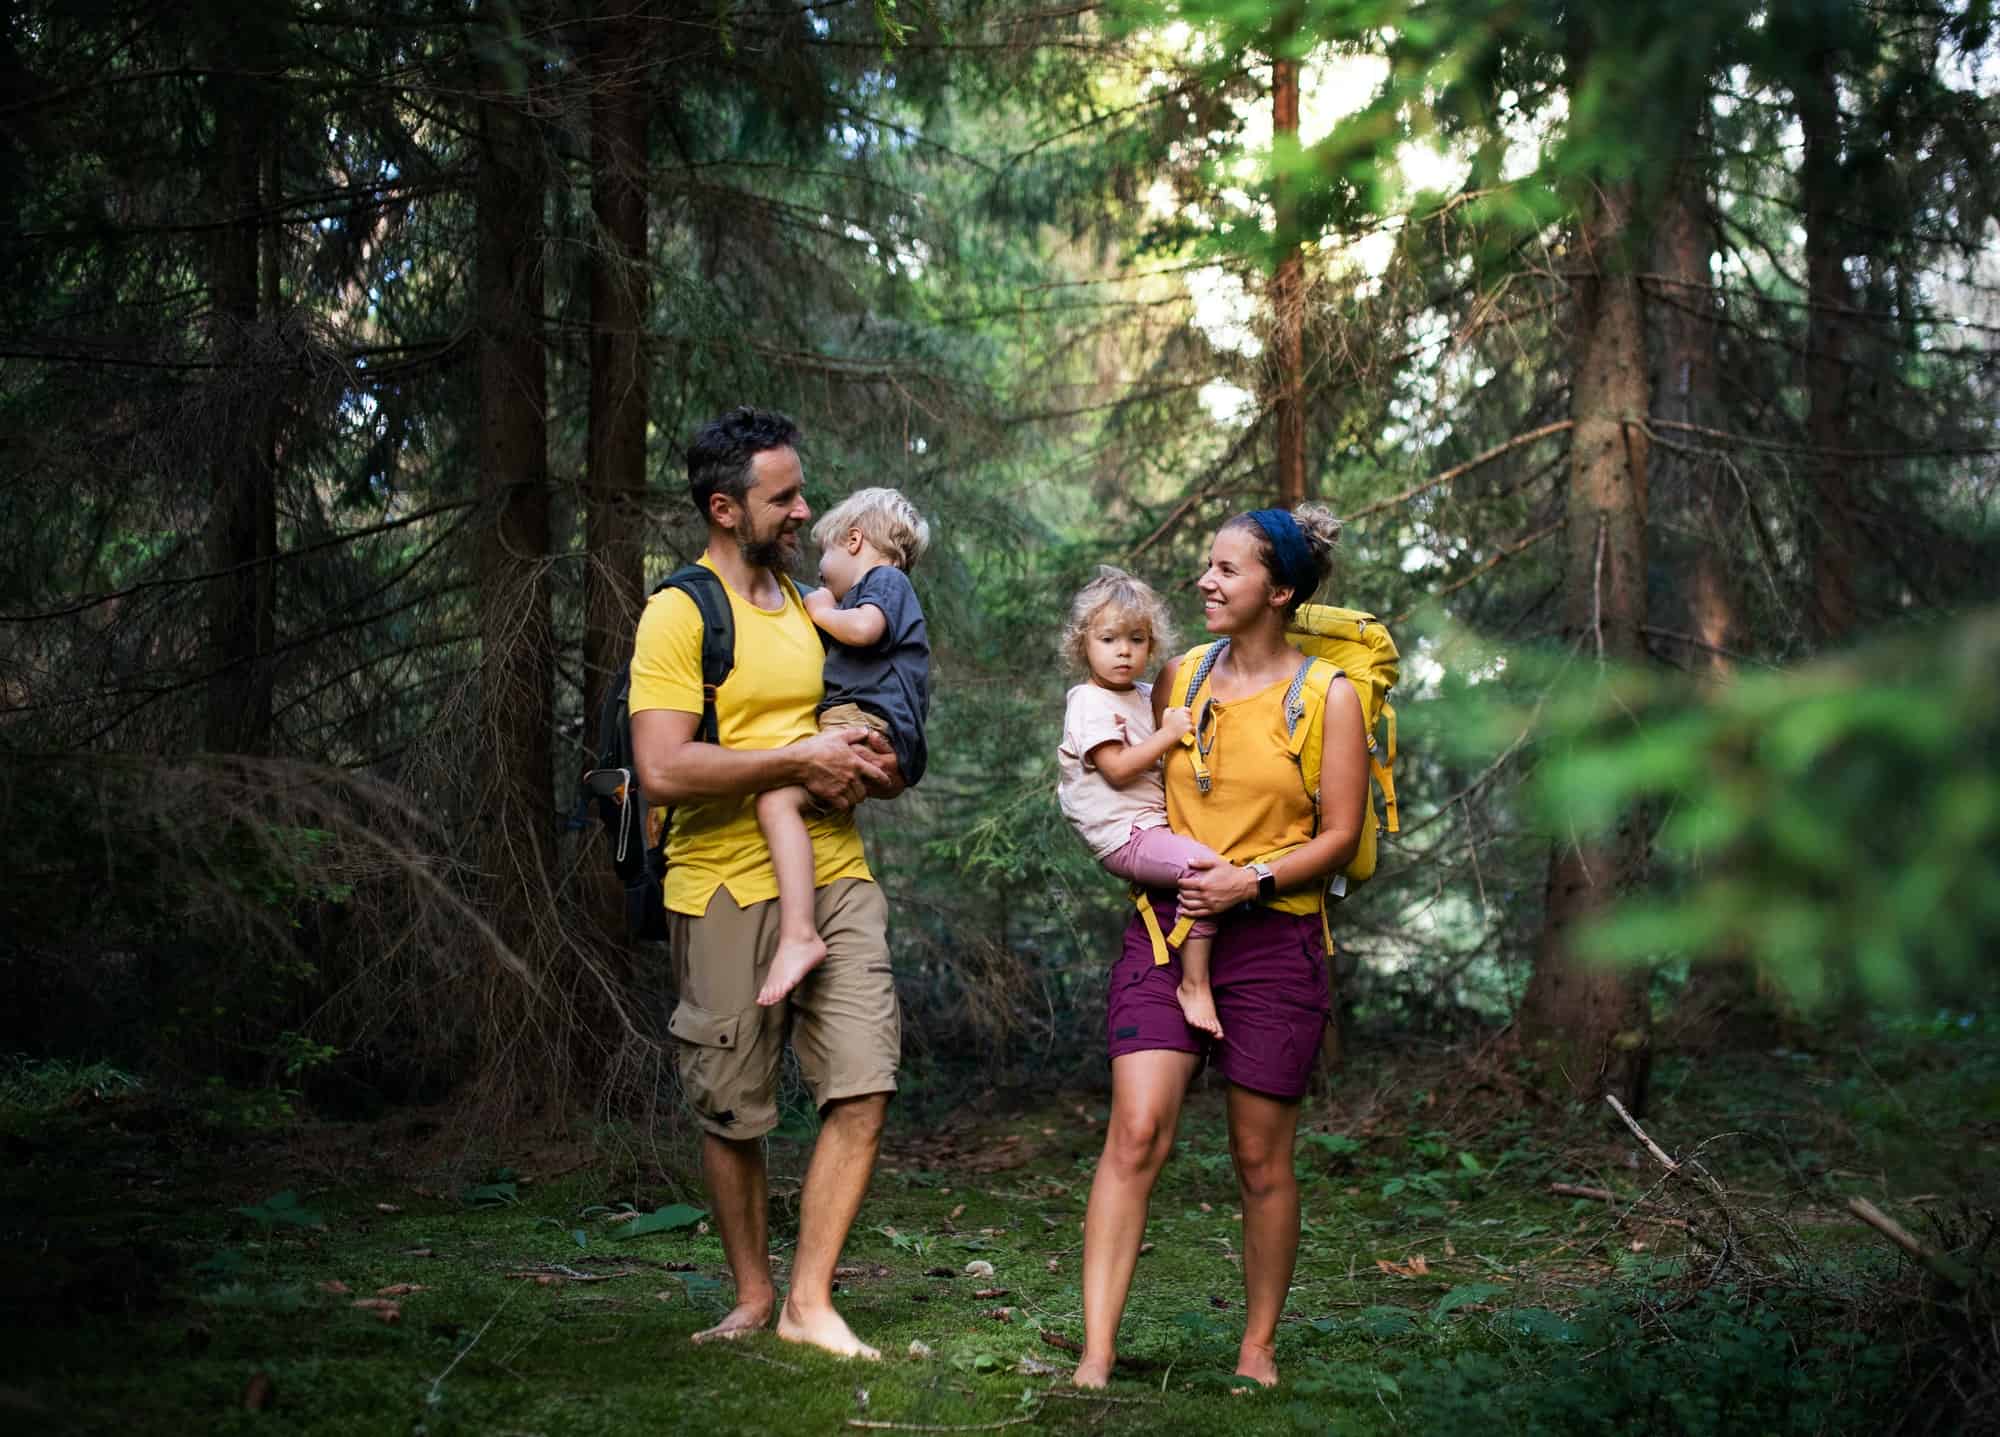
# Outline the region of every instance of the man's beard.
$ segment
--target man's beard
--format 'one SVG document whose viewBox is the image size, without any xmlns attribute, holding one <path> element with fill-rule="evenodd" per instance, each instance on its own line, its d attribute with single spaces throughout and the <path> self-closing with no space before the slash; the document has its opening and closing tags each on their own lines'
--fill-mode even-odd
<svg viewBox="0 0 2000 1437">
<path fill-rule="evenodd" d="M 750 567 L 766 569 L 776 573 L 791 573 L 796 567 L 800 552 L 799 546 L 785 544 L 788 534 L 781 528 L 769 536 L 746 540 L 738 538 L 739 553 Z"/>
</svg>

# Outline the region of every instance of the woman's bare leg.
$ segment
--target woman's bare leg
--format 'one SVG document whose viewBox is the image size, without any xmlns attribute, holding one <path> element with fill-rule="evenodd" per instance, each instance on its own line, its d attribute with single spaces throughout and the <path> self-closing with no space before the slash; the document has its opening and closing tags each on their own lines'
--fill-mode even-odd
<svg viewBox="0 0 2000 1437">
<path fill-rule="evenodd" d="M 1083 1264 L 1084 1352 L 1072 1380 L 1078 1387 L 1101 1388 L 1107 1383 L 1115 1360 L 1116 1333 L 1129 1291 L 1144 1230 L 1150 1194 L 1171 1150 L 1185 1092 L 1199 1062 L 1195 1054 L 1166 1050 L 1150 1050 L 1120 1056 L 1112 1061 L 1113 1100 L 1104 1148 L 1094 1176 L 1085 1219 Z"/>
<path fill-rule="evenodd" d="M 1276 1385 L 1275 1335 L 1294 1271 L 1300 1232 L 1300 1206 L 1293 1157 L 1299 1106 L 1297 1100 L 1284 1100 L 1230 1086 L 1227 1103 L 1230 1146 L 1242 1200 L 1246 1322 L 1236 1372 L 1266 1387 Z"/>
</svg>

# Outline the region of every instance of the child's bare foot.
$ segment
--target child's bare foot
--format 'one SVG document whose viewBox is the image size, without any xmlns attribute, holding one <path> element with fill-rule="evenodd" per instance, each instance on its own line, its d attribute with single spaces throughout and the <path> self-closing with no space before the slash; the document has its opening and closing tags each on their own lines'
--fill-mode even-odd
<svg viewBox="0 0 2000 1437">
<path fill-rule="evenodd" d="M 761 1331 L 768 1326 L 775 1304 L 774 1295 L 766 1295 L 759 1299 L 740 1302 L 716 1325 L 693 1334 L 690 1340 L 697 1344 L 718 1341 L 732 1341 Z"/>
<path fill-rule="evenodd" d="M 1220 1039 L 1224 1036 L 1214 1004 L 1212 989 L 1205 985 L 1196 987 L 1184 982 L 1177 987 L 1177 996 L 1186 1021 L 1192 1026 Z"/>
<path fill-rule="evenodd" d="M 1079 1361 L 1072 1377 L 1072 1385 L 1078 1388 L 1096 1390 L 1106 1388 L 1114 1361 L 1113 1357 L 1097 1358 L 1086 1356 Z"/>
<path fill-rule="evenodd" d="M 828 949 L 816 934 L 804 939 L 780 939 L 765 983 L 757 996 L 757 1002 L 763 1006 L 771 1006 L 781 1001 L 815 968 L 824 960 Z"/>
<path fill-rule="evenodd" d="M 873 1361 L 881 1359 L 879 1351 L 863 1342 L 854 1334 L 840 1314 L 830 1306 L 814 1309 L 800 1309 L 789 1296 L 779 1314 L 776 1334 L 783 1340 L 816 1346 L 837 1356 Z"/>
<path fill-rule="evenodd" d="M 1235 1375 L 1249 1378 L 1262 1387 L 1269 1388 L 1277 1385 L 1279 1378 L 1274 1346 L 1253 1343 L 1246 1340 L 1240 1345 L 1238 1363 L 1235 1370 Z"/>
</svg>

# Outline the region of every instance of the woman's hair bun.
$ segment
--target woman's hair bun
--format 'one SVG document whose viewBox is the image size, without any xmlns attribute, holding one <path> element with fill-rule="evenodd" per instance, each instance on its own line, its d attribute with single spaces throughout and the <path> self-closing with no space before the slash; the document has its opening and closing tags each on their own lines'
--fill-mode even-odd
<svg viewBox="0 0 2000 1437">
<path fill-rule="evenodd" d="M 1323 505 L 1316 503 L 1302 503 L 1292 510 L 1292 515 L 1312 551 L 1316 567 L 1322 579 L 1331 561 L 1331 551 L 1338 541 L 1342 531 L 1342 521 Z"/>
</svg>

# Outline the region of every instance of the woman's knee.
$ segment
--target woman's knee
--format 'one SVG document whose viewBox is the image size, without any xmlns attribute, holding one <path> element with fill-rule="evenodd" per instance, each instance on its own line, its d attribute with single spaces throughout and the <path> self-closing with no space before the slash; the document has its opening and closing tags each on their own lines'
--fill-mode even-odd
<svg viewBox="0 0 2000 1437">
<path fill-rule="evenodd" d="M 1256 1136 L 1232 1136 L 1230 1145 L 1232 1158 L 1243 1196 L 1250 1201 L 1286 1191 L 1296 1184 L 1290 1145 Z"/>
<path fill-rule="evenodd" d="M 1163 1165 L 1172 1139 L 1172 1132 L 1164 1114 L 1150 1109 L 1114 1110 L 1107 1128 L 1104 1161 L 1120 1174 L 1127 1176 L 1156 1171 Z"/>
</svg>

